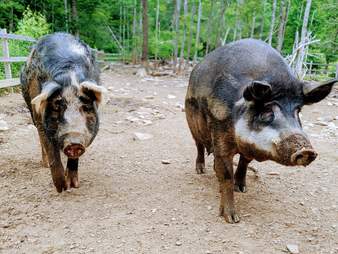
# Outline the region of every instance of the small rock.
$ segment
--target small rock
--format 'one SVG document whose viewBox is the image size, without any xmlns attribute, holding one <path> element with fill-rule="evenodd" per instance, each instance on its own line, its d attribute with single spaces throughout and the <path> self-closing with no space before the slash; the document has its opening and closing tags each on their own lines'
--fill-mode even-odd
<svg viewBox="0 0 338 254">
<path fill-rule="evenodd" d="M 134 140 L 142 140 L 140 141 L 147 140 L 153 138 L 153 135 L 146 133 L 135 132 L 134 135 Z"/>
<path fill-rule="evenodd" d="M 335 124 L 332 122 L 331 121 L 328 125 L 329 129 L 335 130 L 337 128 Z"/>
<path fill-rule="evenodd" d="M 170 94 L 166 97 L 169 99 L 175 99 L 177 97 L 174 95 Z"/>
<path fill-rule="evenodd" d="M 145 68 L 141 68 L 137 70 L 136 75 L 137 76 L 143 78 L 147 76 L 147 73 Z"/>
<path fill-rule="evenodd" d="M 125 120 L 132 122 L 136 122 L 140 121 L 140 119 L 136 117 L 130 116 L 129 116 L 125 118 L 127 119 Z"/>
<path fill-rule="evenodd" d="M 287 244 L 287 248 L 290 253 L 294 254 L 298 254 L 299 252 L 299 250 L 298 245 L 294 244 Z"/>
<path fill-rule="evenodd" d="M 280 175 L 280 173 L 278 172 L 268 172 L 267 175 Z"/>
<path fill-rule="evenodd" d="M 0 131 L 4 131 L 9 130 L 9 128 L 7 122 L 3 120 L 0 120 Z"/>
<path fill-rule="evenodd" d="M 143 124 L 143 125 L 147 126 L 152 124 L 152 121 L 150 120 L 142 120 Z"/>
<path fill-rule="evenodd" d="M 167 165 L 167 164 L 171 164 L 172 163 L 168 160 L 162 160 L 161 163 Z"/>
<path fill-rule="evenodd" d="M 176 241 L 175 245 L 177 246 L 181 246 L 182 244 L 182 242 L 178 241 Z"/>
<path fill-rule="evenodd" d="M 322 126 L 328 126 L 328 123 L 323 121 L 318 121 L 314 123 L 317 125 Z"/>
<path fill-rule="evenodd" d="M 146 96 L 145 99 L 150 100 L 150 99 L 154 99 L 155 97 L 151 95 L 150 96 Z"/>
<path fill-rule="evenodd" d="M 207 210 L 211 211 L 210 210 L 213 208 L 211 206 L 207 206 Z"/>
<path fill-rule="evenodd" d="M 175 104 L 175 107 L 179 109 L 183 112 L 184 112 L 184 105 L 182 103 L 178 102 Z"/>
</svg>

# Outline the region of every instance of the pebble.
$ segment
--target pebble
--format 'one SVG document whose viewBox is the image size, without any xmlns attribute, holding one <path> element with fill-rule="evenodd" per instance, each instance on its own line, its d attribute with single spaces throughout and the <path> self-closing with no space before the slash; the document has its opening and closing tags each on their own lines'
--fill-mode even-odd
<svg viewBox="0 0 338 254">
<path fill-rule="evenodd" d="M 146 96 L 145 99 L 150 100 L 150 99 L 154 99 L 155 97 L 151 95 L 150 96 Z"/>
<path fill-rule="evenodd" d="M 131 116 L 127 116 L 129 117 L 126 117 L 126 121 L 127 120 L 131 122 L 136 122 L 140 121 L 140 119 L 136 117 Z"/>
<path fill-rule="evenodd" d="M 166 97 L 169 99 L 175 99 L 177 97 L 174 95 L 170 94 Z"/>
<path fill-rule="evenodd" d="M 178 241 L 176 241 L 175 245 L 177 246 L 181 246 L 182 244 L 182 242 Z"/>
<path fill-rule="evenodd" d="M 143 125 L 147 126 L 152 124 L 152 121 L 150 120 L 142 120 L 143 124 Z"/>
<path fill-rule="evenodd" d="M 278 172 L 268 172 L 267 175 L 280 175 L 280 173 Z"/>
<path fill-rule="evenodd" d="M 153 138 L 153 135 L 147 133 L 135 132 L 134 134 L 134 138 L 132 139 L 136 140 L 140 140 L 142 141 L 144 140 L 148 140 Z"/>
<path fill-rule="evenodd" d="M 162 160 L 161 163 L 165 165 L 170 164 L 172 163 L 168 160 Z"/>
<path fill-rule="evenodd" d="M 9 128 L 7 122 L 3 120 L 0 120 L 0 131 L 4 131 L 9 130 Z"/>
<path fill-rule="evenodd" d="M 294 254 L 298 254 L 299 252 L 299 250 L 298 245 L 294 244 L 287 244 L 287 248 L 290 253 Z"/>
</svg>

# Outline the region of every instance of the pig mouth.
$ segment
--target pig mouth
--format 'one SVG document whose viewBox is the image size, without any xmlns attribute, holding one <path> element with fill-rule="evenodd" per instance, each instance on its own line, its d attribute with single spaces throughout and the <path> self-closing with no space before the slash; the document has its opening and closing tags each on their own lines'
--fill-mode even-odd
<svg viewBox="0 0 338 254">
<path fill-rule="evenodd" d="M 316 159 L 317 153 L 313 149 L 311 144 L 307 138 L 301 134 L 293 134 L 284 138 L 276 144 L 276 149 L 278 157 L 277 162 L 278 162 L 284 165 L 291 166 L 306 166 Z"/>
<path fill-rule="evenodd" d="M 85 151 L 85 147 L 83 145 L 79 144 L 70 144 L 66 146 L 65 147 L 63 150 L 64 153 L 68 158 L 75 159 L 79 158 Z"/>
</svg>

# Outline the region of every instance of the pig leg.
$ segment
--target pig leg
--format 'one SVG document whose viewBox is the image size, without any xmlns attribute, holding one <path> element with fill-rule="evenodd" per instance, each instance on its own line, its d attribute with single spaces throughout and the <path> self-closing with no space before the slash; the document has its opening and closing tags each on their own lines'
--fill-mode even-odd
<svg viewBox="0 0 338 254">
<path fill-rule="evenodd" d="M 246 159 L 244 156 L 240 155 L 240 157 L 237 169 L 235 175 L 235 191 L 244 193 L 247 191 L 246 186 L 246 176 L 248 165 L 250 162 L 250 160 Z"/>
<path fill-rule="evenodd" d="M 48 158 L 46 148 L 46 146 L 43 140 L 44 140 L 44 135 L 45 135 L 43 131 L 43 130 L 40 129 L 42 128 L 38 128 L 38 131 L 41 148 L 42 154 L 42 166 L 48 168 L 49 166 Z"/>
<path fill-rule="evenodd" d="M 46 162 L 48 163 L 51 171 L 53 182 L 56 188 L 59 193 L 64 189 L 66 189 L 66 185 L 63 165 L 62 164 L 59 149 L 57 145 L 50 142 L 45 134 L 43 127 L 41 123 L 41 119 L 40 115 L 35 112 L 35 110 L 33 110 L 33 118 L 35 123 L 38 130 L 42 151 L 43 163 Z M 45 154 L 47 156 L 44 156 L 44 152 Z"/>
<path fill-rule="evenodd" d="M 78 159 L 68 159 L 67 163 L 66 176 L 66 183 L 67 189 L 68 189 L 72 188 L 70 187 L 79 188 L 78 169 Z"/>
<path fill-rule="evenodd" d="M 221 194 L 220 207 L 220 216 L 224 216 L 224 217 L 228 223 L 238 223 L 240 220 L 235 210 L 234 203 L 234 186 L 233 167 L 233 163 L 231 158 L 224 159 L 224 157 L 215 156 L 214 163 L 214 169 L 219 182 L 220 194 Z"/>
<path fill-rule="evenodd" d="M 64 190 L 66 190 L 66 185 L 64 169 L 62 164 L 59 150 L 57 145 L 51 144 L 49 142 L 47 149 L 48 160 L 50 164 L 50 166 L 53 182 L 58 192 L 60 193 Z"/>
<path fill-rule="evenodd" d="M 196 170 L 197 174 L 201 174 L 205 173 L 205 159 L 204 157 L 205 149 L 203 144 L 196 141 L 197 153 L 196 166 Z"/>
</svg>

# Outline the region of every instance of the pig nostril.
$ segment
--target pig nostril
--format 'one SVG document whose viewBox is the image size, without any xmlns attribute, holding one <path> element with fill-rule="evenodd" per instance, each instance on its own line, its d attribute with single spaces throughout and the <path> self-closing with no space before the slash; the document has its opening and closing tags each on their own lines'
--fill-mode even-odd
<svg viewBox="0 0 338 254">
<path fill-rule="evenodd" d="M 295 159 L 296 162 L 302 160 L 304 156 L 302 155 L 304 154 L 300 154 L 296 156 Z"/>
</svg>

